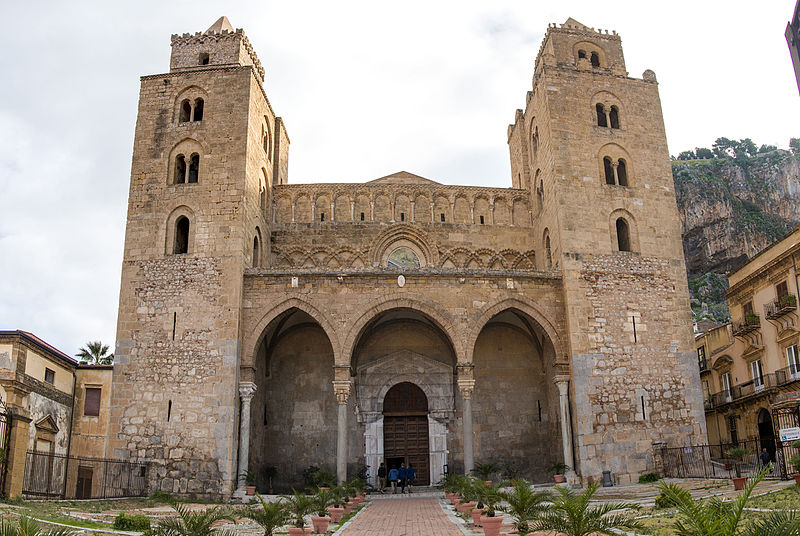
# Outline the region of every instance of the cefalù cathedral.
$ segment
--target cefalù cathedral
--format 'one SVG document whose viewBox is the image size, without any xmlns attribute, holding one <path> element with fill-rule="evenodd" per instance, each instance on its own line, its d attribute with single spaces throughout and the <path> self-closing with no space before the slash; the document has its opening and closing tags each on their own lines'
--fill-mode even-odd
<svg viewBox="0 0 800 536">
<path fill-rule="evenodd" d="M 263 89 L 265 71 L 246 36 L 223 17 L 204 33 L 173 35 L 169 72 L 142 77 L 133 156 L 120 299 L 108 456 L 153 461 L 153 483 L 166 492 L 228 498 L 242 485 L 242 472 L 276 466 L 275 488 L 298 485 L 302 471 L 313 464 L 349 479 L 365 466 L 373 477 L 380 461 L 414 463 L 420 484 L 437 483 L 445 472 L 468 472 L 476 462 L 492 461 L 517 468 L 534 481 L 550 481 L 549 467 L 557 460 L 568 464 L 571 482 L 587 484 L 609 470 L 614 482 L 627 483 L 658 465 L 657 447 L 704 443 L 705 429 L 678 215 L 656 77 L 649 69 L 639 78 L 628 77 L 619 35 L 589 28 L 571 19 L 548 28 L 535 62 L 531 87 L 507 132 L 511 166 L 511 188 L 452 186 L 403 171 L 357 184 L 289 184 L 289 134 Z"/>
</svg>

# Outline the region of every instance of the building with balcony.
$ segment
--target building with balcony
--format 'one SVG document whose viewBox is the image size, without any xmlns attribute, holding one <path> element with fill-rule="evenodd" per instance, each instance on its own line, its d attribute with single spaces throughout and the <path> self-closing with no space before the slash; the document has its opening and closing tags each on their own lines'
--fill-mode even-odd
<svg viewBox="0 0 800 536">
<path fill-rule="evenodd" d="M 726 292 L 733 322 L 696 334 L 696 341 L 706 415 L 709 443 L 737 444 L 743 441 L 752 441 L 774 453 L 777 426 L 773 426 L 773 405 L 789 393 L 800 390 L 800 360 L 798 356 L 799 318 L 797 312 L 798 283 L 797 278 L 797 258 L 800 251 L 800 225 L 785 237 L 758 254 L 747 264 L 729 276 L 729 288 Z"/>
</svg>

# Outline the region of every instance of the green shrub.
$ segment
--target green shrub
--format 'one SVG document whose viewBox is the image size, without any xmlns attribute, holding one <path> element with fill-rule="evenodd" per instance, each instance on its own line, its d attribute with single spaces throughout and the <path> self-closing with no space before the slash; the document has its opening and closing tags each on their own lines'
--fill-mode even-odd
<svg viewBox="0 0 800 536">
<path fill-rule="evenodd" d="M 146 515 L 137 514 L 129 515 L 122 512 L 114 519 L 113 528 L 117 530 L 130 531 L 147 531 L 151 528 L 150 524 L 150 520 Z"/>
<path fill-rule="evenodd" d="M 676 507 L 676 504 L 672 498 L 671 498 L 662 491 L 655 499 L 655 508 L 660 509 Z"/>
<path fill-rule="evenodd" d="M 661 477 L 655 473 L 647 473 L 640 475 L 638 482 L 641 484 L 650 483 L 658 481 Z"/>
<path fill-rule="evenodd" d="M 160 491 L 155 491 L 147 498 L 151 501 L 165 503 L 171 503 L 175 501 L 172 495 L 166 492 Z"/>
</svg>

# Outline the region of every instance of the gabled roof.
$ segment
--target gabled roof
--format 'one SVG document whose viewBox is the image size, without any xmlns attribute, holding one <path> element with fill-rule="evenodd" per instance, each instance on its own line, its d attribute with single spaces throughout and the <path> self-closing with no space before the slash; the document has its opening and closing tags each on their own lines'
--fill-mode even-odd
<svg viewBox="0 0 800 536">
<path fill-rule="evenodd" d="M 20 337 L 35 345 L 55 358 L 61 360 L 74 367 L 78 364 L 77 360 L 61 351 L 38 337 L 32 333 L 20 330 L 0 330 L 0 336 Z"/>
<path fill-rule="evenodd" d="M 437 182 L 405 171 L 401 171 L 370 181 L 366 184 L 441 184 Z"/>
</svg>

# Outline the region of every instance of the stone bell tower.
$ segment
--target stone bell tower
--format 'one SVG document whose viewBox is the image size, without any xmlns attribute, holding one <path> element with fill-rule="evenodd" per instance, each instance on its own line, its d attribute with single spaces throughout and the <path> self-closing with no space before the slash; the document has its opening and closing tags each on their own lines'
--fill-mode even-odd
<svg viewBox="0 0 800 536">
<path fill-rule="evenodd" d="M 641 79 L 627 76 L 620 37 L 615 32 L 597 31 L 569 18 L 563 25 L 550 25 L 536 60 L 532 89 L 527 94 L 526 110 L 517 110 L 515 123 L 508 128 L 513 185 L 530 189 L 538 256 L 546 267 L 559 270 L 563 279 L 570 357 L 572 423 L 574 467 L 584 479 L 598 479 L 606 469 L 620 482 L 630 481 L 653 466 L 654 447 L 665 443 L 674 446 L 704 442 L 705 428 L 678 214 L 656 78 L 652 71 L 645 71 Z"/>
<path fill-rule="evenodd" d="M 268 255 L 271 216 L 269 211 L 271 186 L 287 182 L 289 140 L 281 119 L 275 115 L 263 89 L 264 71 L 243 30 L 233 28 L 224 16 L 204 33 L 173 35 L 170 72 L 142 77 L 133 155 L 119 309 L 109 452 L 110 457 L 154 461 L 152 488 L 169 492 L 212 497 L 228 497 L 235 486 L 239 392 L 253 387 L 238 377 L 239 369 L 243 274 L 246 267 L 259 266 Z"/>
</svg>

